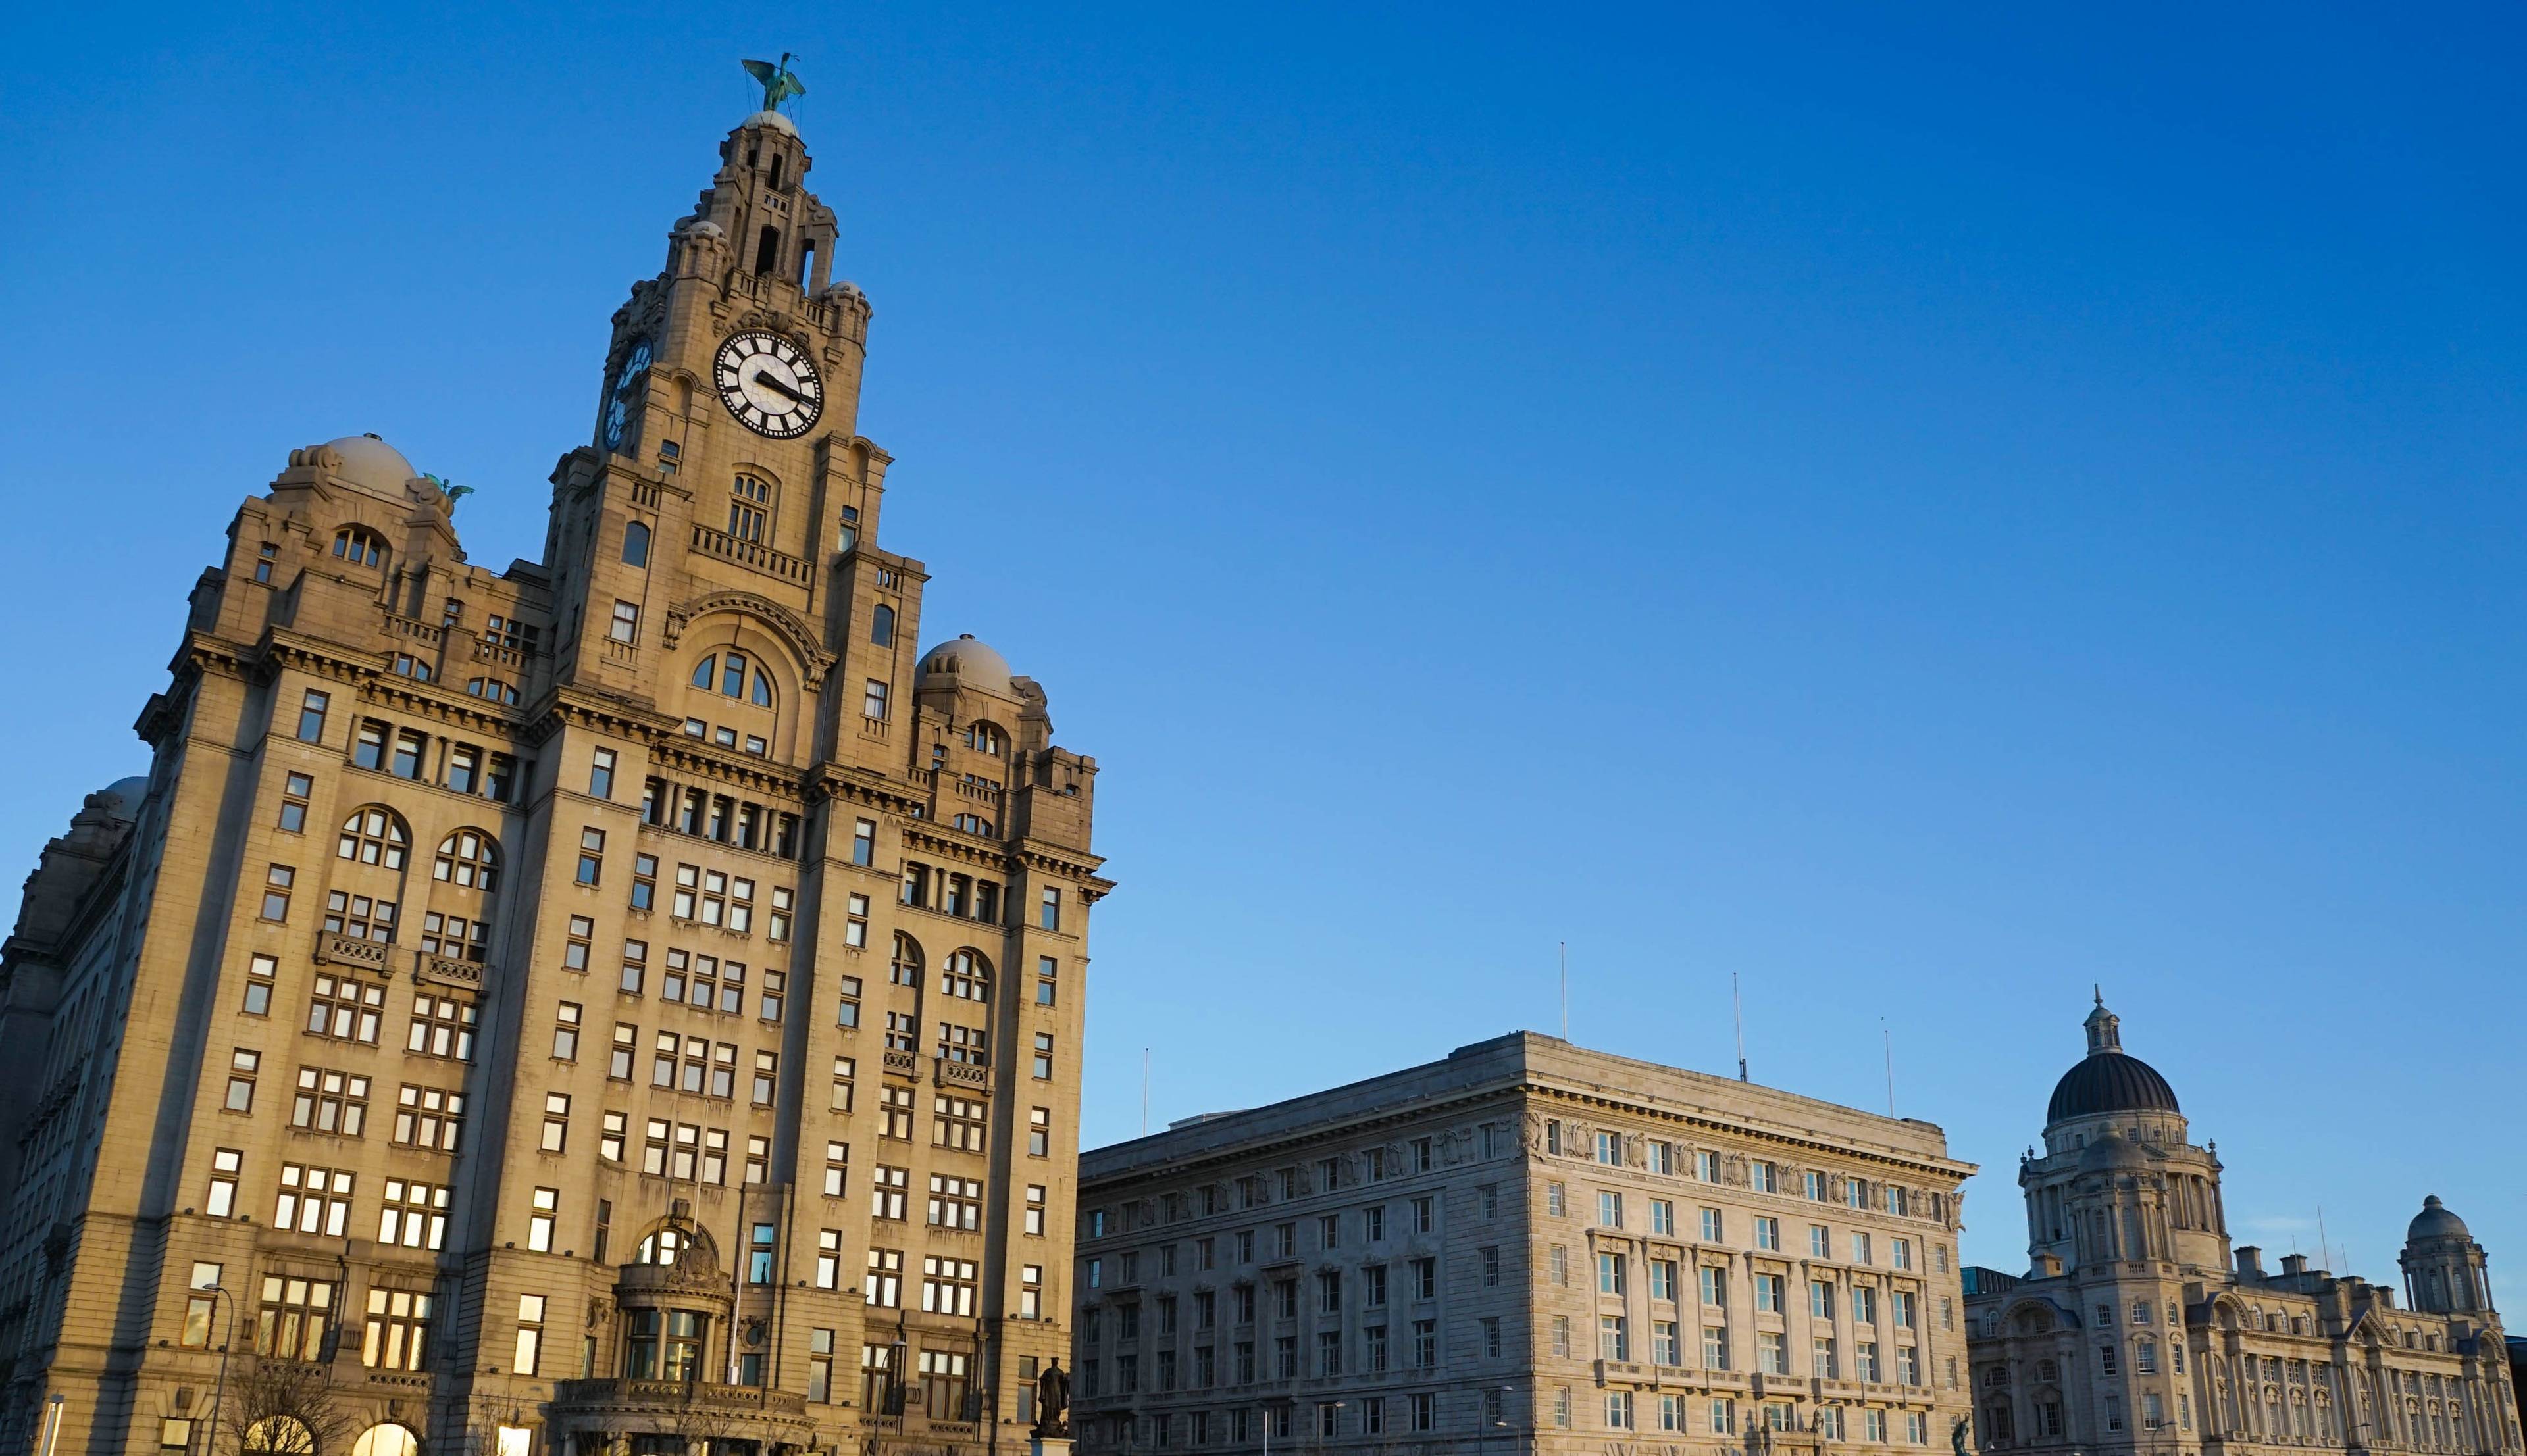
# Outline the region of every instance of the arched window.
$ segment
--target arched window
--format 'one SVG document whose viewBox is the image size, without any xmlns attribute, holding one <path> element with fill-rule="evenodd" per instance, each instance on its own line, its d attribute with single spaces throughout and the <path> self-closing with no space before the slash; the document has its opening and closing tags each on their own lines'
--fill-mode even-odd
<svg viewBox="0 0 2527 1456">
<path fill-rule="evenodd" d="M 363 527 L 352 526 L 337 530 L 333 547 L 333 555 L 355 565 L 373 567 L 381 566 L 386 556 L 385 542 L 377 533 Z"/>
<path fill-rule="evenodd" d="M 1004 735 L 997 726 L 985 721 L 977 721 L 969 725 L 966 735 L 968 745 L 978 751 L 997 756 L 1003 751 Z"/>
<path fill-rule="evenodd" d="M 774 273 L 777 265 L 780 236 L 777 228 L 767 225 L 760 231 L 753 272 L 759 275 L 768 275 Z"/>
<path fill-rule="evenodd" d="M 642 1239 L 637 1251 L 635 1263 L 645 1265 L 673 1266 L 684 1247 L 684 1235 L 675 1228 L 660 1228 Z"/>
<path fill-rule="evenodd" d="M 693 685 L 759 706 L 772 707 L 772 693 L 768 676 L 759 662 L 752 662 L 742 652 L 728 651 L 706 656 L 698 663 L 691 680 Z"/>
<path fill-rule="evenodd" d="M 498 870 L 498 856 L 495 840 L 472 828 L 451 832 L 439 844 L 435 857 L 434 879 L 459 887 L 490 892 L 495 888 Z"/>
<path fill-rule="evenodd" d="M 248 1429 L 241 1448 L 249 1456 L 319 1456 L 317 1440 L 309 1428 L 297 1418 L 287 1415 L 271 1415 L 255 1422 Z"/>
<path fill-rule="evenodd" d="M 515 685 L 504 680 L 490 678 L 477 678 L 469 680 L 466 691 L 471 695 L 504 705 L 514 705 L 520 700 Z"/>
<path fill-rule="evenodd" d="M 351 1456 L 418 1456 L 418 1440 L 409 1429 L 391 1422 L 372 1427 L 361 1434 L 352 1446 Z"/>
<path fill-rule="evenodd" d="M 768 523 L 771 487 L 767 481 L 755 476 L 740 473 L 734 479 L 727 533 L 742 540 L 759 542 L 764 539 Z"/>
<path fill-rule="evenodd" d="M 398 872 L 404 867 L 407 838 L 401 822 L 387 810 L 373 805 L 355 811 L 343 824 L 337 842 L 337 857 Z"/>
<path fill-rule="evenodd" d="M 893 607 L 881 603 L 874 608 L 871 617 L 869 639 L 874 646 L 892 646 L 896 625 L 896 613 Z"/>
<path fill-rule="evenodd" d="M 966 948 L 954 952 L 943 964 L 939 989 L 944 995 L 984 1003 L 990 1000 L 992 972 L 988 962 L 976 951 Z"/>
<path fill-rule="evenodd" d="M 649 556 L 651 533 L 649 527 L 637 520 L 626 525 L 621 551 L 621 562 L 639 568 L 646 568 Z"/>
<path fill-rule="evenodd" d="M 909 935 L 899 932 L 895 937 L 890 969 L 890 980 L 892 984 L 918 986 L 923 965 L 922 951 Z"/>
</svg>

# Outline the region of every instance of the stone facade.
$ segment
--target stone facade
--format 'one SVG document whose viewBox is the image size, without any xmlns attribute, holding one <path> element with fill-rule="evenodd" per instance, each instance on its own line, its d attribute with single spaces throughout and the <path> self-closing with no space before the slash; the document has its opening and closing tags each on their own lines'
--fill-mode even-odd
<svg viewBox="0 0 2527 1456">
<path fill-rule="evenodd" d="M 1521 1032 L 1460 1049 L 1445 1060 L 1255 1110 L 1212 1116 L 1083 1155 L 1074 1347 L 1082 1446 L 1098 1455 L 1264 1448 L 1615 1456 L 1643 1451 L 1945 1449 L 1965 1416 L 1961 1289 L 1953 1252 L 1967 1165 L 1949 1158 L 1940 1130 Z"/>
<path fill-rule="evenodd" d="M 461 554 L 449 490 L 369 435 L 305 448 L 234 516 L 224 561 L 200 577 L 168 687 L 139 714 L 151 769 L 93 797 L 43 856 L 0 963 L 1 1450 L 113 1453 L 279 1447 L 306 1427 L 323 1456 L 560 1452 L 988 1451 L 1022 1446 L 1038 1366 L 1064 1352 L 1087 910 L 1109 887 L 1089 847 L 1096 763 L 1053 745 L 1045 692 L 970 637 L 916 655 L 925 567 L 878 546 L 888 455 L 855 430 L 869 301 L 828 275 L 837 220 L 801 183 L 810 164 L 792 123 L 767 111 L 729 134 L 716 175 L 617 316 L 596 390 L 594 441 L 560 458 L 543 559 L 487 572 Z"/>
<path fill-rule="evenodd" d="M 1979 1268 L 1967 1271 L 1979 1436 L 1986 1452 L 2053 1451 L 2090 1456 L 2214 1456 L 2286 1451 L 2515 1453 L 2522 1450 L 2516 1401 L 2481 1247 L 2435 1196 L 2412 1222 L 2401 1258 L 2406 1300 L 2392 1287 L 2310 1268 L 2301 1254 L 2267 1272 L 2254 1246 L 2230 1247 L 2216 1143 L 2192 1144 L 2173 1089 L 2153 1068 L 2122 1050 L 2119 1021 L 2099 1000 L 2086 1022 L 2089 1055 L 2065 1074 L 2048 1107 L 2043 1150 L 2021 1161 L 2033 1266 L 2023 1278 Z"/>
</svg>

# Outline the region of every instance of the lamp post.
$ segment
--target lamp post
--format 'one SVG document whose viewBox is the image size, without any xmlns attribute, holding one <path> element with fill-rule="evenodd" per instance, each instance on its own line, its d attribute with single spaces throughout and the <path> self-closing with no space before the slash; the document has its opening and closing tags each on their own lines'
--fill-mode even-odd
<svg viewBox="0 0 2527 1456">
<path fill-rule="evenodd" d="M 214 1396 L 206 1426 L 202 1448 L 206 1456 L 215 1452 L 217 1429 L 224 1399 L 225 1382 L 233 1344 L 235 1306 L 233 1297 L 223 1285 L 213 1284 L 205 1290 L 214 1299 L 213 1323 L 216 1327 L 219 1304 L 222 1299 L 228 1300 L 230 1317 L 227 1339 L 223 1340 Z"/>
<path fill-rule="evenodd" d="M 1498 1414 L 1486 1422 L 1478 1445 L 1478 1456 L 1483 1456 L 1492 1430 L 1508 1430 L 1507 1407 L 1511 1387 L 1504 1385 L 1492 1392 L 1498 1399 Z"/>
</svg>

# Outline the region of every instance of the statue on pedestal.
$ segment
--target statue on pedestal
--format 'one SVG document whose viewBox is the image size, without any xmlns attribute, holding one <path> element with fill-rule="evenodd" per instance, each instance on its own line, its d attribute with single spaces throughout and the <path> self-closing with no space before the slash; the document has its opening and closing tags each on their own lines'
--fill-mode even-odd
<svg viewBox="0 0 2527 1456">
<path fill-rule="evenodd" d="M 1067 1438 L 1070 1434 L 1067 1413 L 1070 1396 L 1070 1378 L 1056 1356 L 1039 1376 L 1037 1382 L 1037 1420 L 1030 1432 L 1038 1436 Z"/>
</svg>

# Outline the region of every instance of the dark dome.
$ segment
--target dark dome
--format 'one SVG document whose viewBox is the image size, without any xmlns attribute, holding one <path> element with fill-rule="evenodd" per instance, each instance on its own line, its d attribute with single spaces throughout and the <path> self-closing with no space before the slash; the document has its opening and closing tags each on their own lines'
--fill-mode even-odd
<svg viewBox="0 0 2527 1456">
<path fill-rule="evenodd" d="M 2177 1113 L 2181 1110 L 2171 1085 L 2157 1071 L 2140 1059 L 2115 1049 L 2092 1053 L 2065 1073 L 2051 1094 L 2047 1111 L 2047 1124 L 2103 1113 L 2133 1111 Z"/>
<path fill-rule="evenodd" d="M 2448 1209 L 2435 1194 L 2425 1198 L 2423 1211 L 2413 1219 L 2408 1227 L 2408 1242 L 2437 1237 L 2450 1237 L 2470 1240 L 2470 1230 L 2460 1218 Z"/>
</svg>

